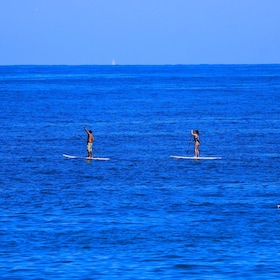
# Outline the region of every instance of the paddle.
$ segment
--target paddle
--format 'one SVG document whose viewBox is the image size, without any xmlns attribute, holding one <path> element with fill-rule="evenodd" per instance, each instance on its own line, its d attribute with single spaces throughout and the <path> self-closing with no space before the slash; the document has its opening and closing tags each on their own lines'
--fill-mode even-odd
<svg viewBox="0 0 280 280">
<path fill-rule="evenodd" d="M 188 148 L 186 152 L 187 155 L 189 152 L 190 143 L 193 142 L 192 139 L 192 135 L 190 135 L 190 139 L 188 143 Z"/>
</svg>

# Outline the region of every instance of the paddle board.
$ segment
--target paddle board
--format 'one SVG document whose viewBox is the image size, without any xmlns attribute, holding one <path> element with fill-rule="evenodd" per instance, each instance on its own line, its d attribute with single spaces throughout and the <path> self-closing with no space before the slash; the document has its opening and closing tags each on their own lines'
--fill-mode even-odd
<svg viewBox="0 0 280 280">
<path fill-rule="evenodd" d="M 170 157 L 172 158 L 181 159 L 185 159 L 200 160 L 219 160 L 223 159 L 221 157 L 217 157 L 213 156 L 206 157 L 202 156 L 204 157 L 199 156 L 201 157 L 197 157 L 191 156 L 193 157 L 183 156 L 175 156 L 171 155 Z"/>
<path fill-rule="evenodd" d="M 76 156 L 65 154 L 63 154 L 63 156 L 69 159 L 75 159 L 80 158 L 90 160 L 99 160 L 103 161 L 110 160 L 110 158 L 93 157 L 86 157 Z"/>
</svg>

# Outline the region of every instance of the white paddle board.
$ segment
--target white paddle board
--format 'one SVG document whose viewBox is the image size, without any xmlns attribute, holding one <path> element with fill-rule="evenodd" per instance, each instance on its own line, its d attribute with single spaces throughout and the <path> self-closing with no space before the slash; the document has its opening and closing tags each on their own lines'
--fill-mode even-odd
<svg viewBox="0 0 280 280">
<path fill-rule="evenodd" d="M 86 157 L 76 156 L 65 154 L 63 154 L 63 156 L 69 159 L 75 159 L 80 158 L 90 160 L 99 160 L 103 161 L 110 160 L 110 158 L 93 157 Z"/>
<path fill-rule="evenodd" d="M 193 157 L 183 156 L 175 156 L 171 155 L 170 157 L 172 158 L 181 159 L 185 159 L 200 160 L 220 160 L 223 158 L 219 157 L 211 156 L 207 157 L 203 156 L 202 158 L 201 156 L 199 157 L 191 156 Z"/>
</svg>

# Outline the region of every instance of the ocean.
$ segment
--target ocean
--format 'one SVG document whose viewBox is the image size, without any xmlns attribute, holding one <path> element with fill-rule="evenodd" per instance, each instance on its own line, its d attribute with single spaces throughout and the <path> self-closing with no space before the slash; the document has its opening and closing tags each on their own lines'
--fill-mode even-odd
<svg viewBox="0 0 280 280">
<path fill-rule="evenodd" d="M 188 65 L 132 66 L 0 66 L 0 94 L 1 98 L 0 199 L 0 276 L 4 279 L 278 279 L 280 263 L 280 208 L 279 180 L 280 174 L 280 120 L 279 115 L 280 93 L 280 65 Z M 190 132 L 194 128 L 200 132 L 200 156 L 220 156 L 222 160 L 194 160 L 174 159 L 169 156 L 194 156 L 194 146 Z M 87 137 L 82 125 L 92 130 L 95 138 L 93 154 L 99 157 L 109 157 L 110 161 L 95 161 L 82 158 L 87 155 L 86 144 Z M 74 159 L 63 158 L 63 153 L 82 157 Z"/>
</svg>

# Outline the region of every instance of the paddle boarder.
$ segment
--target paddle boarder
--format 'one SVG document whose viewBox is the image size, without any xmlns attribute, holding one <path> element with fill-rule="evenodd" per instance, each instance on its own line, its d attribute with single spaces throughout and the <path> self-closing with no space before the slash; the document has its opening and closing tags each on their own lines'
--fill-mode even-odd
<svg viewBox="0 0 280 280">
<path fill-rule="evenodd" d="M 87 147 L 88 157 L 92 157 L 92 146 L 94 141 L 94 137 L 91 130 L 88 130 L 84 125 L 83 127 L 86 132 L 88 136 L 87 141 Z"/>
<path fill-rule="evenodd" d="M 193 142 L 195 142 L 194 150 L 195 154 L 195 157 L 199 157 L 199 148 L 200 144 L 199 135 L 199 131 L 197 130 L 191 130 L 191 133 L 193 136 L 194 137 Z"/>
</svg>

